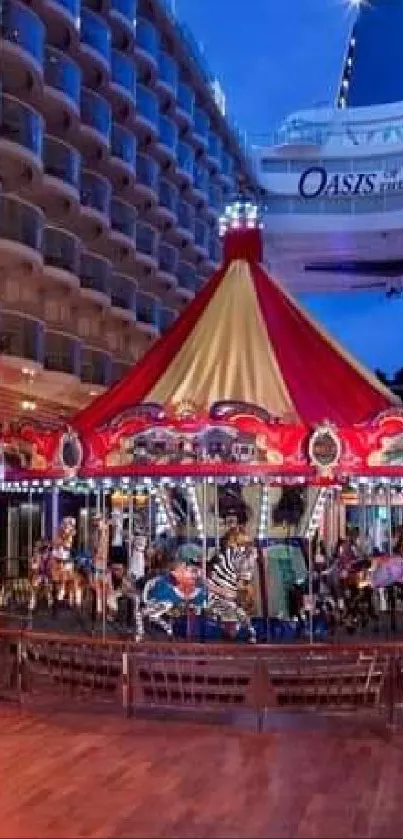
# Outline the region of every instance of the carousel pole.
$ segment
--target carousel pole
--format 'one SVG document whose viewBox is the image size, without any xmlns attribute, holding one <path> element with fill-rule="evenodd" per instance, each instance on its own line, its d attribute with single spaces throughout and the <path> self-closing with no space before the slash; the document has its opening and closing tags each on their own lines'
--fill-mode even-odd
<svg viewBox="0 0 403 839">
<path fill-rule="evenodd" d="M 219 507 L 218 488 L 217 479 L 215 479 L 214 486 L 214 510 L 215 532 L 215 549 L 218 554 L 220 545 L 220 532 L 219 511 Z"/>
<path fill-rule="evenodd" d="M 28 495 L 29 500 L 28 505 L 28 558 L 31 559 L 33 551 L 33 493 L 30 487 Z"/>
<path fill-rule="evenodd" d="M 149 487 L 148 490 L 148 536 L 149 544 L 150 546 L 153 540 L 152 525 L 152 496 L 151 487 Z"/>
<path fill-rule="evenodd" d="M 308 592 L 309 614 L 309 643 L 313 645 L 313 547 L 311 534 L 308 532 Z M 308 494 L 309 502 L 310 504 L 311 488 L 308 487 Z"/>
<path fill-rule="evenodd" d="M 190 503 L 190 488 L 187 484 L 186 489 L 186 540 L 188 544 L 190 542 L 191 530 L 191 526 Z"/>
<path fill-rule="evenodd" d="M 102 558 L 102 575 L 103 579 L 102 592 L 102 639 L 104 643 L 106 639 L 106 592 L 107 570 L 107 564 L 108 548 L 109 540 L 108 535 L 105 539 L 105 543 Z M 100 500 L 102 513 L 103 525 L 106 526 L 106 494 L 104 489 L 102 489 Z"/>
<path fill-rule="evenodd" d="M 207 479 L 205 476 L 203 479 L 203 546 L 202 569 L 202 575 L 205 586 L 206 587 L 207 582 L 207 549 L 208 545 L 207 538 Z M 207 609 L 207 587 L 205 589 L 205 593 L 203 602 L 202 619 L 202 627 L 201 640 L 205 640 L 205 625 Z"/>
<path fill-rule="evenodd" d="M 59 522 L 59 488 L 55 486 L 52 491 L 52 496 L 51 519 L 51 537 L 53 543 L 57 534 Z"/>
<path fill-rule="evenodd" d="M 132 553 L 133 549 L 133 535 L 133 520 L 134 512 L 133 493 L 130 489 L 130 493 L 128 499 L 128 514 L 129 518 L 128 527 L 128 551 L 129 565 L 130 567 Z"/>
</svg>

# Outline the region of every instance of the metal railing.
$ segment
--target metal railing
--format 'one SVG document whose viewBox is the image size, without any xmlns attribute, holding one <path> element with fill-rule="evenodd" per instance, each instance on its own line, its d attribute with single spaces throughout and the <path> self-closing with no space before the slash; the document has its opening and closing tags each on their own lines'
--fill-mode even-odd
<svg viewBox="0 0 403 839">
<path fill-rule="evenodd" d="M 106 642 L 96 639 L 32 632 L 25 629 L 23 620 L 18 627 L 11 627 L 0 611 L 0 699 L 34 703 L 45 700 L 56 702 L 85 702 L 92 707 L 101 702 L 130 715 L 138 712 L 162 709 L 166 712 L 221 713 L 231 714 L 254 713 L 259 730 L 263 728 L 268 714 L 276 712 L 358 713 L 374 714 L 390 725 L 397 725 L 403 701 L 403 645 L 383 644 L 374 645 L 318 646 L 301 645 L 276 647 L 224 645 L 134 642 L 115 639 Z"/>
</svg>

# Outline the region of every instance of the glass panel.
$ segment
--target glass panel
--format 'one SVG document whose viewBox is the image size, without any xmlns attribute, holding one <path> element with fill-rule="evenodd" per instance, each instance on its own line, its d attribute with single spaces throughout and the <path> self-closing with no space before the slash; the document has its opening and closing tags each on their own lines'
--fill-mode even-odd
<svg viewBox="0 0 403 839">
<path fill-rule="evenodd" d="M 178 130 L 176 124 L 168 117 L 162 114 L 159 119 L 159 138 L 162 144 L 168 148 L 176 152 L 178 141 Z"/>
<path fill-rule="evenodd" d="M 139 223 L 137 223 L 136 230 L 136 247 L 139 252 L 150 256 L 154 256 L 156 251 L 156 233 L 154 229 L 147 225 Z"/>
<path fill-rule="evenodd" d="M 165 243 L 161 243 L 159 247 L 159 268 L 163 271 L 170 273 L 175 274 L 177 268 L 178 258 L 178 253 L 176 248 Z"/>
<path fill-rule="evenodd" d="M 80 275 L 81 284 L 84 288 L 96 290 L 110 297 L 111 287 L 111 270 L 110 263 L 101 257 L 91 253 L 83 253 L 81 256 Z"/>
<path fill-rule="evenodd" d="M 164 179 L 161 179 L 159 185 L 159 202 L 161 206 L 175 213 L 177 212 L 178 200 L 178 192 L 176 187 L 168 181 Z"/>
<path fill-rule="evenodd" d="M 43 216 L 40 211 L 10 196 L 5 196 L 0 194 L 0 237 L 21 243 L 36 250 L 41 250 L 43 233 Z"/>
<path fill-rule="evenodd" d="M 49 226 L 44 228 L 43 243 L 43 252 L 45 264 L 53 266 L 60 269 L 68 271 L 74 274 L 78 275 L 80 268 L 80 247 L 78 239 L 74 236 L 61 229 Z"/>
<path fill-rule="evenodd" d="M 121 275 L 113 275 L 112 280 L 112 286 L 111 299 L 112 305 L 132 312 L 135 308 L 135 298 L 136 288 L 130 280 Z"/>
<path fill-rule="evenodd" d="M 209 175 L 207 170 L 202 167 L 195 164 L 194 169 L 194 184 L 195 188 L 203 193 L 207 193 L 209 180 Z"/>
<path fill-rule="evenodd" d="M 111 129 L 111 109 L 109 103 L 102 97 L 86 88 L 82 88 L 81 93 L 81 119 L 83 123 L 93 128 L 109 140 Z"/>
<path fill-rule="evenodd" d="M 116 123 L 112 123 L 111 140 L 111 154 L 128 164 L 131 168 L 135 169 L 136 159 L 136 146 L 137 148 L 136 138 L 129 130 Z"/>
<path fill-rule="evenodd" d="M 170 86 L 176 94 L 177 91 L 178 83 L 178 67 L 176 62 L 170 55 L 165 52 L 161 51 L 159 55 L 159 73 L 161 80 Z"/>
<path fill-rule="evenodd" d="M 80 98 L 81 76 L 81 71 L 77 64 L 68 57 L 58 50 L 50 46 L 46 46 L 45 51 L 45 59 L 44 74 L 45 84 L 62 92 L 72 100 L 79 106 Z"/>
<path fill-rule="evenodd" d="M 111 59 L 111 34 L 108 26 L 102 18 L 82 6 L 81 8 L 80 31 L 81 42 L 96 51 L 109 63 Z"/>
<path fill-rule="evenodd" d="M 139 47 L 157 59 L 159 48 L 159 35 L 157 29 L 148 21 L 142 18 L 138 18 L 136 25 L 136 42 Z"/>
<path fill-rule="evenodd" d="M 137 88 L 136 99 L 137 109 L 140 116 L 145 118 L 153 125 L 157 127 L 159 122 L 159 113 L 158 100 L 156 95 L 141 84 L 137 84 Z"/>
<path fill-rule="evenodd" d="M 209 135 L 209 121 L 208 117 L 205 112 L 198 108 L 196 108 L 194 118 L 194 132 L 196 135 L 204 140 L 207 140 Z"/>
<path fill-rule="evenodd" d="M 194 152 L 192 147 L 185 143 L 179 141 L 178 146 L 177 155 L 178 165 L 180 169 L 188 174 L 193 178 L 194 158 Z"/>
<path fill-rule="evenodd" d="M 84 348 L 81 353 L 81 372 L 80 376 L 82 381 L 87 383 L 105 386 L 109 385 L 111 374 L 111 361 L 108 355 L 90 349 Z"/>
<path fill-rule="evenodd" d="M 159 305 L 155 298 L 143 292 L 137 292 L 136 297 L 136 304 L 137 320 L 141 322 L 155 326 L 158 326 L 159 320 Z"/>
<path fill-rule="evenodd" d="M 139 183 L 156 190 L 157 189 L 158 173 L 158 167 L 156 162 L 146 155 L 138 154 L 136 162 L 136 173 Z"/>
<path fill-rule="evenodd" d="M 221 138 L 216 135 L 215 133 L 210 131 L 208 139 L 208 149 L 210 157 L 214 159 L 219 161 L 222 153 L 222 143 Z"/>
<path fill-rule="evenodd" d="M 197 281 L 197 277 L 196 268 L 188 263 L 180 262 L 178 268 L 178 278 L 179 286 L 192 291 L 196 290 Z"/>
<path fill-rule="evenodd" d="M 202 248 L 206 248 L 208 240 L 208 228 L 205 222 L 200 220 L 196 220 L 195 225 L 195 244 Z"/>
<path fill-rule="evenodd" d="M 193 232 L 194 228 L 194 209 L 188 204 L 186 202 L 180 201 L 178 207 L 178 226 L 182 228 Z"/>
<path fill-rule="evenodd" d="M 28 318 L 14 314 L 3 312 L 0 318 L 0 325 L 2 337 L 2 352 L 6 355 L 19 357 L 41 362 L 41 350 L 43 329 L 42 324 Z"/>
<path fill-rule="evenodd" d="M 136 20 L 137 4 L 137 0 L 111 0 L 111 10 L 117 12 L 127 19 L 131 23 L 135 26 Z"/>
<path fill-rule="evenodd" d="M 112 81 L 128 91 L 134 100 L 136 93 L 136 68 L 131 58 L 127 55 L 116 50 L 112 50 L 112 54 L 111 69 Z"/>
<path fill-rule="evenodd" d="M 44 51 L 45 29 L 43 24 L 36 14 L 24 5 L 14 0 L 14 2 L 4 2 L 2 6 L 1 23 L 1 33 L 3 38 L 21 47 L 28 53 L 42 66 L 43 64 Z"/>
<path fill-rule="evenodd" d="M 188 86 L 182 83 L 179 83 L 178 88 L 177 103 L 179 108 L 187 114 L 193 119 L 194 114 L 195 102 L 195 98 L 194 91 Z"/>
<path fill-rule="evenodd" d="M 83 206 L 92 208 L 108 216 L 110 211 L 111 188 L 109 182 L 105 180 L 100 176 L 94 173 L 86 171 L 82 172 L 81 181 L 80 199 Z"/>
<path fill-rule="evenodd" d="M 111 203 L 111 225 L 113 229 L 121 233 L 131 239 L 135 239 L 136 231 L 136 210 L 129 205 L 114 198 Z"/>
<path fill-rule="evenodd" d="M 69 337 L 58 333 L 47 332 L 45 335 L 45 354 L 44 363 L 45 369 L 63 372 L 72 375 L 77 375 L 77 349 L 78 343 Z"/>
<path fill-rule="evenodd" d="M 45 136 L 44 141 L 44 170 L 46 174 L 57 178 L 78 189 L 80 184 L 80 170 L 81 160 L 79 152 L 75 149 L 65 144 L 61 141 L 55 138 L 49 136 Z"/>
<path fill-rule="evenodd" d="M 10 96 L 4 94 L 2 98 L 2 105 L 0 117 L 1 121 L 0 126 L 0 136 L 10 142 L 14 142 L 26 148 L 31 151 L 39 157 L 42 157 L 43 135 L 43 119 L 37 112 Z"/>
</svg>

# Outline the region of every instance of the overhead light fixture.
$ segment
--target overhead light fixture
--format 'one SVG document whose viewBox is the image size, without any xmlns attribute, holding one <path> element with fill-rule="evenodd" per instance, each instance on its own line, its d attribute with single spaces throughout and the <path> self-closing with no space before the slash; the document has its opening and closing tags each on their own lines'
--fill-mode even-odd
<svg viewBox="0 0 403 839">
<path fill-rule="evenodd" d="M 28 400 L 22 400 L 20 404 L 23 411 L 35 411 L 37 407 L 37 406 L 36 402 Z"/>
</svg>

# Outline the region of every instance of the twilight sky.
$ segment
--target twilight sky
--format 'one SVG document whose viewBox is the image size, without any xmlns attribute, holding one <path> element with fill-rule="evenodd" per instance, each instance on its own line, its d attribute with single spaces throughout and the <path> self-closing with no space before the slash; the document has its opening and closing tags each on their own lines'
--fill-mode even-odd
<svg viewBox="0 0 403 839">
<path fill-rule="evenodd" d="M 279 124 L 283 118 L 295 110 L 333 101 L 338 82 L 347 36 L 352 19 L 347 0 L 176 0 L 177 16 L 188 24 L 197 40 L 204 46 L 209 65 L 220 81 L 227 97 L 227 109 L 255 143 Z M 382 367 L 388 374 L 403 365 L 403 341 L 401 337 L 403 317 L 403 299 L 389 300 L 377 291 L 368 294 L 304 295 L 303 302 L 354 354 L 371 367 Z"/>
</svg>

